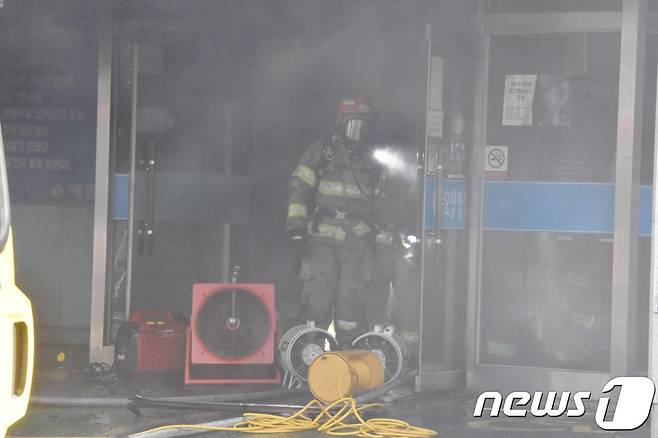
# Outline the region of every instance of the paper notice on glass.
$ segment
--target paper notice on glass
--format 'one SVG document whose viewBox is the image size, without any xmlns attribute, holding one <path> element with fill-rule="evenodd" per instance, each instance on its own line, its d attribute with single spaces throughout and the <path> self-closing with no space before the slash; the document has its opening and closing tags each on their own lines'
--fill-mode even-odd
<svg viewBox="0 0 658 438">
<path fill-rule="evenodd" d="M 444 112 L 435 110 L 429 110 L 428 123 L 429 127 L 428 131 L 430 137 L 443 138 L 443 132 Z"/>
<path fill-rule="evenodd" d="M 442 110 L 443 108 L 442 104 L 443 98 L 443 81 L 444 63 L 443 58 L 435 56 L 431 56 L 430 75 L 430 109 L 437 110 Z"/>
<path fill-rule="evenodd" d="M 537 75 L 506 75 L 504 100 L 503 117 L 502 122 L 503 126 L 531 126 L 533 123 L 533 118 L 532 109 L 537 79 Z"/>
</svg>

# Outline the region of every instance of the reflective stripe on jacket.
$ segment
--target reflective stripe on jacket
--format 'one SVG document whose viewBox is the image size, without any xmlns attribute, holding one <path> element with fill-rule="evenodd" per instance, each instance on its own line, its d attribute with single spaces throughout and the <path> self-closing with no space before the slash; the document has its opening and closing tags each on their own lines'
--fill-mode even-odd
<svg viewBox="0 0 658 438">
<path fill-rule="evenodd" d="M 346 214 L 355 213 L 367 215 L 380 190 L 379 183 L 379 172 L 369 159 L 351 158 L 346 148 L 334 137 L 329 145 L 324 142 L 315 143 L 308 147 L 291 176 L 286 227 L 288 231 L 295 229 L 307 229 L 312 220 L 313 212 L 318 208 L 327 209 Z M 362 221 L 350 221 L 327 218 L 319 218 L 319 224 L 342 228 L 341 232 L 329 231 L 330 227 L 325 227 L 322 234 L 319 228 L 313 233 L 342 241 L 350 231 L 358 236 L 371 231 Z"/>
</svg>

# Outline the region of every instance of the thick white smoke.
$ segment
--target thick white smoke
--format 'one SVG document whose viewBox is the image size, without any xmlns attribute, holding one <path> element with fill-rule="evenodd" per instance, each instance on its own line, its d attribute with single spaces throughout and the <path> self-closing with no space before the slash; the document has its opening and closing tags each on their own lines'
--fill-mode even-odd
<svg viewBox="0 0 658 438">
<path fill-rule="evenodd" d="M 410 158 L 408 153 L 402 151 L 409 151 L 408 147 L 385 145 L 377 145 L 373 151 L 373 158 L 386 169 L 387 173 L 392 176 L 401 178 L 410 183 L 415 183 L 417 175 L 417 165 L 415 160 Z"/>
</svg>

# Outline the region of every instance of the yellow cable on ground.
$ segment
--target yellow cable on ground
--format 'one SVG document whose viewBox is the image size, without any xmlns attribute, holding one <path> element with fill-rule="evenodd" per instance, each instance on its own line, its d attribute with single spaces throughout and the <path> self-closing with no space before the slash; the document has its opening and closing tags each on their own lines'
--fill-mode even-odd
<svg viewBox="0 0 658 438">
<path fill-rule="evenodd" d="M 430 437 L 438 435 L 437 431 L 411 425 L 401 420 L 384 418 L 373 418 L 365 421 L 360 413 L 365 409 L 380 406 L 379 404 L 370 404 L 358 406 L 354 398 L 343 398 L 325 406 L 317 400 L 313 400 L 300 410 L 289 416 L 285 416 L 260 413 L 245 413 L 246 420 L 237 423 L 230 427 L 224 427 L 178 424 L 159 427 L 142 432 L 138 435 L 172 429 L 192 429 L 214 431 L 226 431 L 252 433 L 288 433 L 315 430 L 336 436 L 355 436 L 367 438 L 419 438 Z M 322 411 L 313 418 L 305 414 L 311 407 L 317 407 Z M 351 417 L 352 421 L 348 422 Z"/>
</svg>

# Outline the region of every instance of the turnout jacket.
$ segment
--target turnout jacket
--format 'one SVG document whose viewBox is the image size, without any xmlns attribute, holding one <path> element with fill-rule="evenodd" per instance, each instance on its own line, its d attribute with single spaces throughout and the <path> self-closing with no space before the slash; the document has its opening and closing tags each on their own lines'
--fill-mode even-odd
<svg viewBox="0 0 658 438">
<path fill-rule="evenodd" d="M 288 208 L 286 227 L 288 231 L 301 231 L 313 236 L 336 241 L 342 241 L 351 234 L 363 236 L 369 233 L 377 233 L 376 226 L 377 218 L 373 216 L 373 202 L 383 196 L 381 168 L 369 157 L 351 154 L 336 134 L 329 139 L 315 143 L 307 148 L 290 179 Z"/>
</svg>

